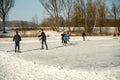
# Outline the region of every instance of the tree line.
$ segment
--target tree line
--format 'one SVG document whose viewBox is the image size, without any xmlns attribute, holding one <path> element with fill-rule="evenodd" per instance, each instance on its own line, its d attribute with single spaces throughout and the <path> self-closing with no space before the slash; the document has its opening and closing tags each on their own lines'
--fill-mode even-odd
<svg viewBox="0 0 120 80">
<path fill-rule="evenodd" d="M 42 5 L 46 11 L 49 15 L 49 17 L 45 19 L 44 20 L 41 24 L 42 27 L 50 27 L 54 30 L 56 30 L 60 27 L 68 27 L 68 30 L 71 31 L 71 27 L 84 27 L 85 31 L 89 33 L 92 33 L 94 28 L 96 27 L 100 27 L 100 33 L 102 27 L 112 26 L 116 27 L 117 30 L 120 31 L 120 4 L 115 4 L 115 2 L 112 3 L 111 7 L 109 7 L 105 4 L 107 4 L 105 0 L 39 0 Z M 0 17 L 3 22 L 3 33 L 5 33 L 5 23 L 8 17 L 8 13 L 12 7 L 14 7 L 15 0 L 0 0 Z M 39 26 L 38 23 L 37 17 L 33 17 L 33 22 L 35 26 Z M 25 26 L 25 22 L 24 22 L 21 22 L 22 27 L 23 25 L 23 23 L 24 23 Z"/>
<path fill-rule="evenodd" d="M 85 31 L 89 33 L 92 33 L 94 28 L 96 27 L 100 27 L 100 32 L 102 32 L 101 29 L 103 27 L 112 26 L 116 27 L 119 32 L 120 30 L 120 4 L 118 5 L 114 3 L 116 2 L 113 2 L 111 7 L 109 7 L 105 4 L 107 4 L 105 0 L 40 0 L 40 2 L 45 9 L 46 11 L 50 16 L 50 17 L 45 19 L 43 23 L 42 22 L 41 26 L 49 26 L 54 28 L 52 29 L 55 29 L 62 26 L 68 27 L 68 30 L 71 31 L 71 27 L 84 27 Z"/>
</svg>

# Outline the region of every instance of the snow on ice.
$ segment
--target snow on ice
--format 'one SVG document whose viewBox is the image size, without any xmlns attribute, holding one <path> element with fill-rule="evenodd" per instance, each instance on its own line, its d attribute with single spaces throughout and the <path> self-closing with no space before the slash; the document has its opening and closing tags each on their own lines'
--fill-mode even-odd
<svg viewBox="0 0 120 80">
<path fill-rule="evenodd" d="M 86 37 L 88 38 L 85 42 L 84 40 L 83 42 L 81 37 L 71 37 L 69 44 L 67 46 L 63 46 L 61 43 L 61 38 L 59 37 L 49 37 L 47 41 L 49 49 L 50 50 L 40 50 L 41 46 L 41 43 L 38 38 L 23 38 L 21 42 L 21 49 L 22 53 L 14 53 L 14 42 L 12 42 L 12 38 L 1 38 L 0 41 L 0 80 L 120 80 L 120 39 L 113 39 L 113 37 L 108 37 L 104 36 L 106 37 Z"/>
</svg>

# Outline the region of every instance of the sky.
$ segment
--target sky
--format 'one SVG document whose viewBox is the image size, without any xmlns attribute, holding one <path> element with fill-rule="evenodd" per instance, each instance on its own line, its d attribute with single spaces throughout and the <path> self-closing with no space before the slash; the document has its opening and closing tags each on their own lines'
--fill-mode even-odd
<svg viewBox="0 0 120 80">
<path fill-rule="evenodd" d="M 28 21 L 32 21 L 32 17 L 33 17 L 37 16 L 39 20 L 41 20 L 45 17 L 47 16 L 46 12 L 45 12 L 43 7 L 41 5 L 39 0 L 15 0 L 15 4 L 13 8 L 12 7 L 9 13 L 9 19 L 7 19 L 11 21 L 14 20 L 21 20 Z"/>
<path fill-rule="evenodd" d="M 44 20 L 43 19 L 47 17 L 48 15 L 40 3 L 40 1 L 38 0 L 15 0 L 15 4 L 13 8 L 12 7 L 9 13 L 9 17 L 8 20 L 10 21 L 17 20 L 32 21 L 33 21 L 32 17 L 38 17 L 39 22 L 38 20 L 39 24 L 40 23 Z M 120 4 L 120 0 L 109 0 L 105 1 L 108 2 L 106 4 L 110 6 L 111 6 L 111 5 L 113 1 L 118 4 Z"/>
</svg>

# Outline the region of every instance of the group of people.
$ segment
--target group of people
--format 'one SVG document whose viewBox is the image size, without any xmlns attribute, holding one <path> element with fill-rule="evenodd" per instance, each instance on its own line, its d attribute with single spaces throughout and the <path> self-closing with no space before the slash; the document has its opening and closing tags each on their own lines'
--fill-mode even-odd
<svg viewBox="0 0 120 80">
<path fill-rule="evenodd" d="M 20 46 L 21 36 L 20 36 L 18 31 L 16 31 L 16 33 L 13 38 L 13 41 L 15 41 L 15 52 L 20 52 Z M 38 36 L 40 39 L 42 44 L 42 48 L 40 49 L 44 49 L 44 43 L 46 47 L 46 50 L 48 50 L 48 46 L 46 42 L 46 35 L 43 29 L 41 29 L 41 32 L 39 36 Z M 69 32 L 65 32 L 61 34 L 62 43 L 63 45 L 67 45 L 67 44 L 69 41 L 70 37 L 70 33 Z M 86 36 L 85 32 L 82 33 L 83 40 L 85 40 L 85 36 Z"/>
<path fill-rule="evenodd" d="M 62 42 L 62 44 L 65 45 L 69 42 L 70 37 L 70 33 L 69 32 L 65 32 L 61 34 L 62 38 L 61 36 Z M 83 41 L 85 41 L 85 39 L 86 35 L 84 31 L 82 33 Z"/>
<path fill-rule="evenodd" d="M 120 33 L 119 32 L 115 32 L 115 30 L 113 34 L 114 37 L 119 36 L 120 36 Z"/>
<path fill-rule="evenodd" d="M 65 32 L 61 34 L 62 44 L 65 45 L 69 42 L 70 36 L 69 32 Z"/>
<path fill-rule="evenodd" d="M 18 31 L 16 31 L 16 33 L 13 38 L 13 41 L 15 41 L 15 52 L 20 52 L 20 46 L 21 36 L 20 36 Z M 44 49 L 44 43 L 46 47 L 46 50 L 48 50 L 48 47 L 46 41 L 46 35 L 44 31 L 43 30 L 42 28 L 41 30 L 41 34 L 37 37 L 40 37 L 40 39 L 42 42 L 42 48 L 40 49 Z"/>
</svg>

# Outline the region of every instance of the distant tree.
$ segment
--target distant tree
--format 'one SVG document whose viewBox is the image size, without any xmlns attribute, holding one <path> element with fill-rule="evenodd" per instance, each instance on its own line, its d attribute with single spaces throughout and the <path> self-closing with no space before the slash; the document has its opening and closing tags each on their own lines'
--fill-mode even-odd
<svg viewBox="0 0 120 80">
<path fill-rule="evenodd" d="M 32 18 L 33 24 L 31 25 L 35 28 L 37 28 L 39 26 L 38 23 L 38 16 L 33 16 Z"/>
<path fill-rule="evenodd" d="M 54 26 L 53 23 L 53 18 L 49 17 L 50 18 L 45 18 L 40 25 L 42 27 L 49 27 Z M 65 22 L 63 18 L 61 17 L 60 16 L 58 20 L 60 24 L 59 25 L 60 27 L 64 27 L 63 26 Z"/>
<path fill-rule="evenodd" d="M 53 26 L 53 18 L 48 18 L 50 17 L 46 18 L 43 18 L 45 19 L 41 22 L 40 27 L 49 27 Z"/>
<path fill-rule="evenodd" d="M 48 27 L 49 25 L 49 24 L 45 18 L 40 25 L 40 27 Z"/>
<path fill-rule="evenodd" d="M 25 32 L 28 26 L 27 22 L 25 21 L 21 21 L 20 24 L 23 35 L 25 35 Z"/>
<path fill-rule="evenodd" d="M 114 27 L 117 27 L 117 30 L 120 31 L 120 27 L 116 24 L 119 24 L 117 22 L 120 18 L 120 5 L 116 5 L 113 1 L 111 12 L 111 15 L 114 19 Z"/>
<path fill-rule="evenodd" d="M 75 0 L 74 9 L 74 13 L 75 17 L 74 15 L 73 20 L 74 23 L 73 24 L 78 27 L 79 27 L 79 31 L 81 26 L 84 27 L 85 25 L 85 20 L 86 14 L 85 13 L 86 9 L 85 0 Z"/>
<path fill-rule="evenodd" d="M 63 7 L 62 12 L 65 19 L 68 25 L 64 25 L 67 26 L 68 26 L 68 30 L 70 31 L 71 29 L 70 28 L 71 24 L 71 20 L 74 9 L 73 11 L 74 8 L 73 8 L 75 4 L 75 0 L 64 0 L 62 1 Z"/>
<path fill-rule="evenodd" d="M 108 20 L 110 27 L 111 25 L 114 26 L 116 28 L 116 32 L 117 30 L 120 31 L 120 4 L 115 4 L 117 3 L 113 2 L 112 5 L 111 9 L 110 7 L 108 13 L 108 17 L 110 18 L 109 21 Z"/>
<path fill-rule="evenodd" d="M 0 17 L 3 21 L 3 33 L 6 33 L 5 26 L 6 23 L 5 23 L 7 16 L 8 18 L 8 13 L 10 10 L 14 5 L 14 0 L 0 0 Z"/>
<path fill-rule="evenodd" d="M 85 0 L 87 1 L 83 0 L 75 0 L 74 10 L 74 14 L 72 20 L 74 22 L 75 26 L 79 26 L 80 28 L 80 26 L 84 27 L 85 31 L 89 33 L 92 33 L 94 29 L 94 27 L 98 26 L 98 22 L 99 23 L 100 29 L 101 32 L 101 27 L 103 27 L 106 16 L 106 10 L 105 1 L 103 0 Z"/>
<path fill-rule="evenodd" d="M 53 18 L 54 29 L 55 28 L 59 26 L 59 20 L 58 19 L 62 10 L 63 5 L 62 7 L 63 4 L 62 3 L 63 0 L 40 0 L 40 2 L 50 16 L 51 17 Z"/>
<path fill-rule="evenodd" d="M 94 27 L 94 23 L 96 19 L 96 15 L 95 17 L 96 13 L 96 9 L 94 8 L 96 8 L 94 4 L 93 0 L 87 0 L 86 7 L 86 12 L 85 10 L 86 15 L 84 16 L 86 17 L 85 20 L 86 18 L 85 24 L 86 24 L 85 28 L 86 32 L 91 33 L 92 33 Z"/>
<path fill-rule="evenodd" d="M 77 23 L 75 25 L 80 27 L 80 26 L 84 27 L 85 31 L 89 33 L 92 33 L 96 19 L 96 6 L 94 0 L 85 0 L 87 1 L 83 0 L 76 0 L 76 4 L 74 6 L 74 15 L 76 15 L 72 18 L 75 20 L 73 21 Z"/>
<path fill-rule="evenodd" d="M 107 7 L 105 5 L 105 1 L 103 0 L 99 0 L 95 1 L 95 4 L 94 4 L 96 8 L 95 19 L 94 27 L 98 26 L 99 28 L 100 26 L 100 33 L 102 33 L 102 29 L 101 29 L 105 24 L 106 19 L 107 9 L 106 10 Z"/>
</svg>

